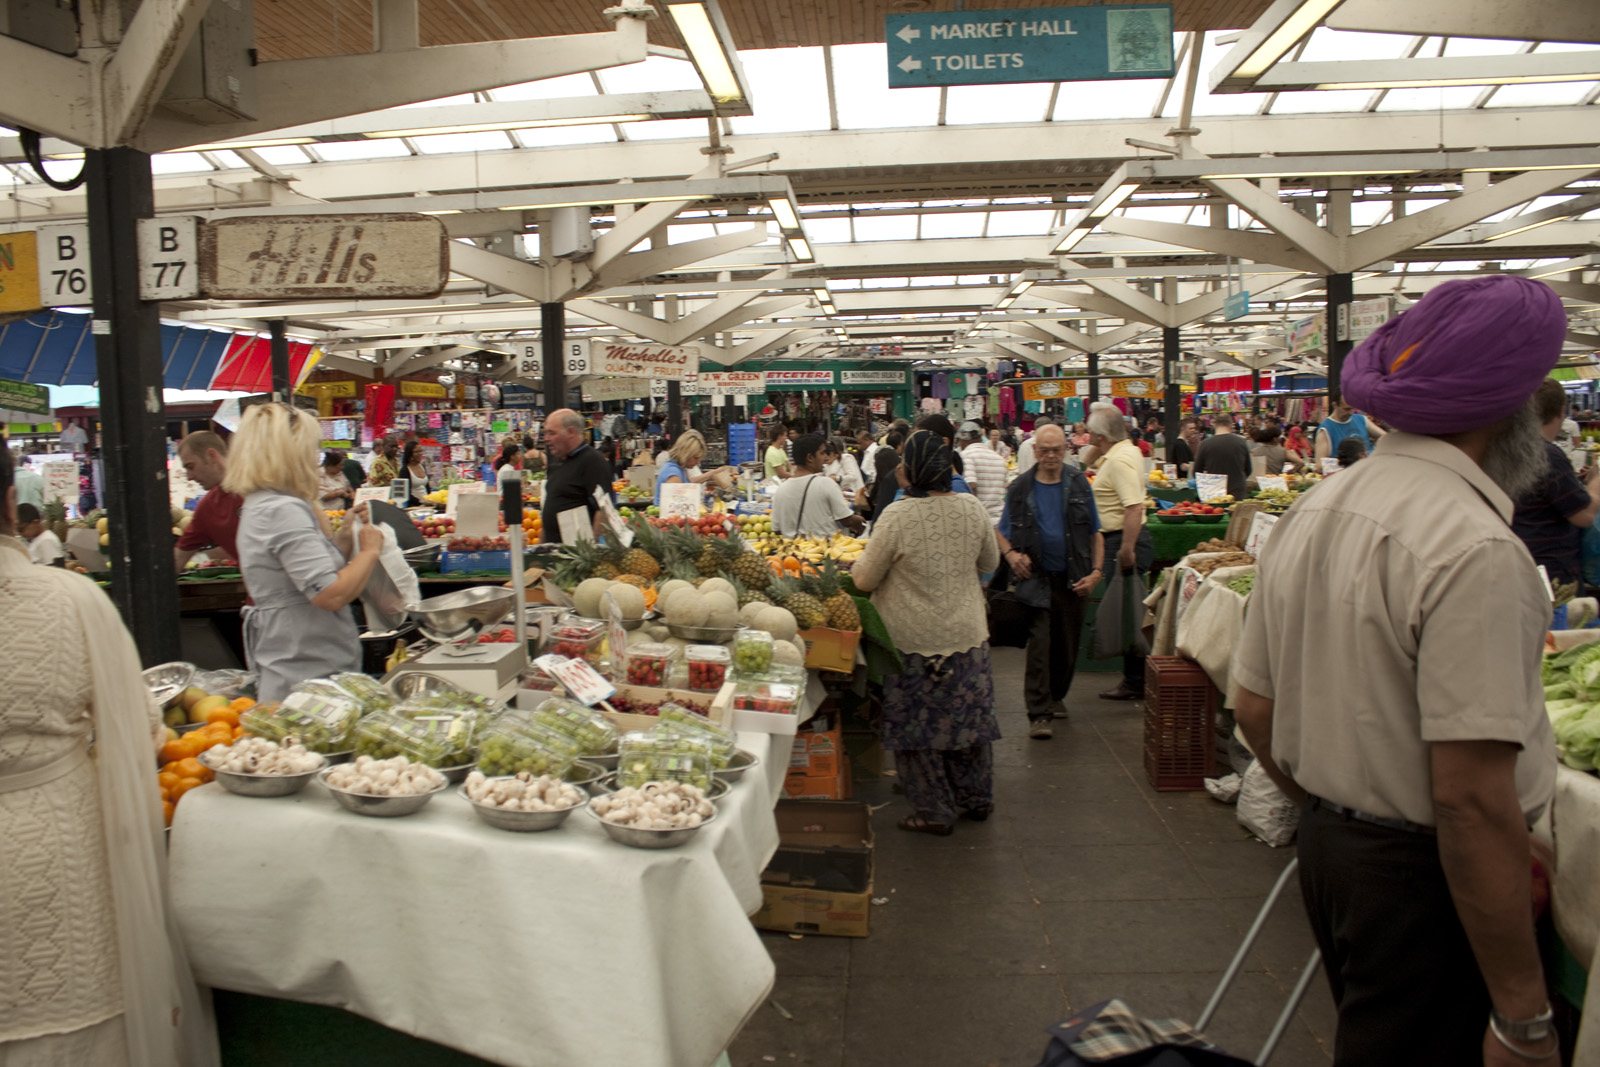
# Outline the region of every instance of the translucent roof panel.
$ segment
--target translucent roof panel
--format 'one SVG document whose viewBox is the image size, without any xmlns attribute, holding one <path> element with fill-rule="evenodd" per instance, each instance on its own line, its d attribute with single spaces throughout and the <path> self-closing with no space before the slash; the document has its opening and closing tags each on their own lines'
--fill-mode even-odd
<svg viewBox="0 0 1600 1067">
<path fill-rule="evenodd" d="M 511 101 L 535 99 L 582 97 L 596 95 L 597 91 L 589 74 L 583 73 L 535 81 L 494 89 L 491 94 L 493 101 Z M 627 68 L 614 68 L 620 70 Z"/>
<path fill-rule="evenodd" d="M 253 149 L 256 153 L 269 163 L 278 166 L 294 166 L 304 164 L 308 162 L 309 157 L 296 146 L 290 145 L 283 146 L 269 146 Z"/>
<path fill-rule="evenodd" d="M 856 239 L 862 241 L 899 240 L 911 240 L 917 236 L 917 217 L 912 215 L 861 216 L 854 220 Z"/>
<path fill-rule="evenodd" d="M 1055 214 L 1053 210 L 1039 211 L 1011 211 L 991 213 L 987 234 L 991 237 L 1002 236 L 1042 236 L 1048 232 Z"/>
<path fill-rule="evenodd" d="M 555 146 L 614 142 L 618 139 L 612 125 L 584 125 L 529 128 L 516 131 L 519 141 L 529 147 Z M 642 122 L 629 125 L 643 125 Z"/>
<path fill-rule="evenodd" d="M 1278 94 L 1272 108 L 1273 114 L 1355 112 L 1362 110 L 1373 94 L 1370 90 L 1331 90 L 1325 91 L 1287 92 Z"/>
<path fill-rule="evenodd" d="M 1319 26 L 1313 33 L 1299 59 L 1306 62 L 1391 58 L 1402 56 L 1412 40 L 1408 35 L 1334 30 Z"/>
<path fill-rule="evenodd" d="M 878 43 L 837 46 L 833 50 L 835 90 L 841 128 L 856 129 L 933 125 L 937 122 L 939 90 L 934 88 L 888 89 L 886 45 Z"/>
<path fill-rule="evenodd" d="M 629 93 L 704 88 L 689 61 L 659 56 L 649 56 L 643 62 L 605 69 L 600 75 L 606 91 L 612 93 Z M 745 56 L 751 53 L 740 53 Z"/>
<path fill-rule="evenodd" d="M 1029 83 L 1021 84 L 958 86 L 950 88 L 946 105 L 946 122 L 951 125 L 1020 122 L 1034 122 L 1043 119 L 1049 100 L 1051 84 Z"/>
<path fill-rule="evenodd" d="M 1541 83 L 1501 86 L 1485 107 L 1511 107 L 1518 108 L 1552 106 L 1574 106 L 1579 104 L 1600 86 L 1600 82 Z"/>
<path fill-rule="evenodd" d="M 642 121 L 623 124 L 624 136 L 630 140 L 689 139 L 705 139 L 708 135 L 707 119 L 701 118 L 691 119 L 670 119 Z"/>
<path fill-rule="evenodd" d="M 1052 118 L 1058 121 L 1086 120 L 1104 118 L 1148 118 L 1159 98 L 1166 81 L 1160 79 L 1137 79 L 1129 80 L 1089 81 L 1063 83 Z"/>
<path fill-rule="evenodd" d="M 1388 91 L 1378 106 L 1377 111 L 1431 111 L 1471 107 L 1484 88 L 1480 86 L 1455 86 L 1451 87 L 1420 87 L 1393 89 Z"/>
<path fill-rule="evenodd" d="M 202 157 L 201 153 L 189 152 L 160 154 L 151 157 L 151 172 L 156 175 L 205 172 L 214 171 L 212 165 Z"/>
<path fill-rule="evenodd" d="M 1500 40 L 1464 37 L 1451 37 L 1446 43 L 1444 56 L 1476 56 L 1509 55 L 1517 53 L 1524 48 L 1524 42 L 1509 40 Z"/>
<path fill-rule="evenodd" d="M 392 158 L 410 156 L 410 151 L 399 138 L 318 143 L 314 148 L 323 159 L 336 162 L 378 158 Z"/>
<path fill-rule="evenodd" d="M 747 50 L 739 55 L 751 88 L 755 114 L 732 118 L 734 134 L 775 133 L 828 129 L 830 125 L 824 54 L 821 47 Z"/>
<path fill-rule="evenodd" d="M 846 218 L 829 218 L 823 219 L 803 217 L 804 228 L 806 235 L 811 242 L 820 244 L 848 242 L 852 239 L 850 229 L 850 220 Z"/>
<path fill-rule="evenodd" d="M 472 133 L 433 135 L 411 139 L 421 153 L 429 155 L 493 150 L 511 148 L 511 141 L 503 130 Z"/>
<path fill-rule="evenodd" d="M 956 212 L 927 214 L 923 216 L 921 234 L 925 238 L 963 238 L 980 236 L 984 232 L 985 212 Z"/>
</svg>

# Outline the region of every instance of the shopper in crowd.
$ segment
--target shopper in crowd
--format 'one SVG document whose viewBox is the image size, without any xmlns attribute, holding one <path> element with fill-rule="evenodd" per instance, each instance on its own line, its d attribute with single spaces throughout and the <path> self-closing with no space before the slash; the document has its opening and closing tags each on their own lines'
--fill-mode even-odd
<svg viewBox="0 0 1600 1067">
<path fill-rule="evenodd" d="M 31 504 L 17 504 L 17 529 L 22 539 L 28 543 L 29 554 L 33 563 L 46 566 L 61 566 L 65 563 L 66 551 L 59 537 L 42 521 L 40 510 Z"/>
<path fill-rule="evenodd" d="M 503 443 L 499 452 L 491 461 L 484 466 L 483 477 L 484 483 L 491 488 L 498 486 L 499 472 L 508 466 L 520 472 L 523 465 L 523 453 L 520 443 L 514 438 L 507 438 Z"/>
<path fill-rule="evenodd" d="M 240 568 L 254 602 L 243 609 L 243 634 L 250 669 L 258 675 L 258 698 L 264 702 L 281 700 L 295 684 L 308 679 L 360 668 L 361 655 L 357 626 L 348 605 L 360 596 L 375 565 L 384 540 L 377 528 L 363 522 L 357 546 L 349 523 L 333 538 L 326 518 L 315 507 L 321 495 L 316 463 L 320 427 L 316 417 L 275 402 L 247 408 L 234 439 L 222 487 L 243 500 L 237 536 Z M 365 506 L 354 510 L 356 517 L 366 519 Z"/>
<path fill-rule="evenodd" d="M 1381 439 L 1385 432 L 1382 427 L 1371 422 L 1355 408 L 1342 394 L 1334 400 L 1331 414 L 1320 425 L 1316 433 L 1313 449 L 1319 468 L 1321 459 L 1337 456 L 1339 443 L 1347 437 L 1354 436 L 1361 440 L 1364 452 L 1371 452 L 1376 440 Z"/>
<path fill-rule="evenodd" d="M 1249 450 L 1252 457 L 1252 472 L 1249 483 L 1252 488 L 1255 483 L 1256 477 L 1253 472 L 1253 458 L 1260 457 L 1264 462 L 1264 474 L 1268 476 L 1281 476 L 1288 472 L 1299 471 L 1303 465 L 1301 461 L 1291 456 L 1281 444 L 1281 428 L 1275 423 L 1268 422 L 1255 431 L 1254 437 L 1256 444 Z"/>
<path fill-rule="evenodd" d="M 1285 450 L 1291 458 L 1301 461 L 1303 466 L 1309 465 L 1313 452 L 1311 444 L 1307 439 L 1303 429 L 1298 425 L 1293 425 L 1289 430 L 1284 440 L 1284 446 Z"/>
<path fill-rule="evenodd" d="M 1336 458 L 1341 470 L 1352 466 L 1367 456 L 1367 451 L 1362 441 L 1357 437 L 1351 436 L 1340 442 Z"/>
<path fill-rule="evenodd" d="M 836 437 L 828 440 L 826 450 L 827 462 L 823 472 L 838 484 L 848 500 L 854 500 L 864 483 L 861 469 L 856 458 L 847 447 L 843 438 Z"/>
<path fill-rule="evenodd" d="M 826 442 L 820 435 L 806 434 L 794 441 L 795 474 L 779 486 L 773 495 L 771 514 L 773 526 L 782 536 L 832 536 L 842 526 L 854 534 L 860 534 L 865 521 L 857 515 L 838 484 L 823 473 L 826 462 Z"/>
<path fill-rule="evenodd" d="M 1247 495 L 1246 483 L 1252 471 L 1251 447 L 1245 438 L 1235 432 L 1235 423 L 1232 415 L 1220 414 L 1214 420 L 1214 434 L 1202 442 L 1195 454 L 1194 469 L 1196 473 L 1218 474 L 1227 476 L 1227 493 L 1238 501 Z"/>
<path fill-rule="evenodd" d="M 432 489 L 428 472 L 420 444 L 416 439 L 406 442 L 401 458 L 401 477 L 408 479 L 409 495 L 407 506 L 416 506 L 423 503 L 423 499 Z"/>
<path fill-rule="evenodd" d="M 522 441 L 522 468 L 525 472 L 532 473 L 544 472 L 548 465 L 548 459 L 546 453 L 537 447 L 537 443 L 531 434 L 524 434 Z"/>
<path fill-rule="evenodd" d="M 393 480 L 399 476 L 399 445 L 392 436 L 385 436 L 374 449 L 375 455 L 368 472 L 368 480 L 371 485 L 387 488 Z"/>
<path fill-rule="evenodd" d="M 1033 433 L 1021 442 L 1017 450 L 1017 471 L 1019 475 L 1030 469 L 1036 463 L 1035 450 L 1035 441 L 1042 429 L 1054 424 L 1054 420 L 1048 416 L 1041 415 L 1036 419 Z"/>
<path fill-rule="evenodd" d="M 346 480 L 352 491 L 361 487 L 367 480 L 367 475 L 360 462 L 347 452 L 343 464 L 343 472 Z"/>
<path fill-rule="evenodd" d="M 1564 416 L 1566 393 L 1560 382 L 1547 378 L 1533 395 L 1545 445 L 1546 460 L 1543 475 L 1536 486 L 1516 499 L 1513 528 L 1538 565 L 1544 565 L 1553 582 L 1578 583 L 1581 575 L 1582 537 L 1600 512 L 1600 467 L 1590 467 L 1580 481 L 1568 456 L 1554 443 Z"/>
<path fill-rule="evenodd" d="M 1012 450 L 1003 439 L 1002 431 L 997 427 L 988 430 L 987 437 L 987 447 L 1004 461 L 1009 460 L 1012 454 Z"/>
<path fill-rule="evenodd" d="M 141 676 L 138 652 L 110 599 L 87 578 L 61 569 L 34 566 L 20 538 L 11 455 L 0 449 L 0 638 L 9 651 L 0 673 L 0 832 L 4 841 L 0 884 L 0 1064 L 82 1066 L 155 1064 L 212 1067 L 219 1062 L 215 1031 L 196 987 L 165 901 L 166 851 L 154 769 L 163 726 Z"/>
<path fill-rule="evenodd" d="M 869 592 L 900 655 L 903 671 L 884 680 L 880 737 L 884 748 L 894 752 L 897 775 L 913 812 L 897 824 L 905 831 L 950 835 L 959 816 L 984 820 L 994 808 L 992 742 L 1001 737 L 995 714 L 984 599 L 979 576 L 998 567 L 999 554 L 990 519 L 975 497 L 952 491 L 953 450 L 941 436 L 919 429 L 905 445 L 904 461 L 896 474 L 909 496 L 886 511 L 851 573 L 858 590 Z"/>
<path fill-rule="evenodd" d="M 967 479 L 973 493 L 984 506 L 993 523 L 998 523 L 1004 507 L 1007 478 L 1006 461 L 985 442 L 981 425 L 969 421 L 962 424 L 958 433 L 958 441 Z"/>
<path fill-rule="evenodd" d="M 1540 662 L 1551 603 L 1511 526 L 1514 504 L 1549 475 L 1535 392 L 1558 358 L 1568 326 L 1560 298 L 1540 282 L 1504 275 L 1446 282 L 1371 335 L 1345 361 L 1341 382 L 1347 398 L 1397 428 L 1372 458 L 1325 484 L 1280 519 L 1264 552 L 1232 668 L 1239 723 L 1267 775 L 1302 807 L 1298 832 L 1299 878 L 1337 1010 L 1336 1067 L 1413 1067 L 1418 1064 L 1555 1065 L 1557 1050 L 1530 903 L 1530 826 L 1551 801 L 1557 762 L 1541 689 Z"/>
<path fill-rule="evenodd" d="M 897 499 L 900 491 L 899 481 L 894 473 L 900 464 L 905 437 L 898 431 L 891 431 L 880 445 L 874 456 L 875 469 L 871 513 L 871 517 L 876 521 L 887 507 Z"/>
<path fill-rule="evenodd" d="M 337 449 L 330 449 L 323 454 L 318 480 L 319 497 L 322 508 L 326 510 L 348 509 L 353 501 L 354 492 L 344 474 L 345 452 Z"/>
<path fill-rule="evenodd" d="M 12 449 L 12 455 L 14 470 L 15 484 L 19 504 L 29 504 L 42 511 L 44 503 L 43 496 L 43 477 L 31 469 L 29 459 L 21 454 L 20 449 Z"/>
<path fill-rule="evenodd" d="M 194 508 L 189 524 L 178 537 L 174 550 L 175 568 L 181 571 L 195 554 L 208 550 L 213 558 L 238 560 L 237 536 L 243 499 L 221 487 L 227 468 L 228 445 L 220 436 L 210 431 L 199 431 L 183 438 L 178 447 L 178 458 L 189 478 L 202 486 L 206 491 Z"/>
<path fill-rule="evenodd" d="M 1005 505 L 997 530 L 997 542 L 1007 569 L 990 583 L 999 589 L 1015 583 L 1016 596 L 1033 609 L 1025 657 L 1024 698 L 1032 739 L 1050 739 L 1052 734 L 1051 720 L 1068 714 L 1063 702 L 1073 680 L 1086 599 L 1103 577 L 1104 544 L 1089 482 L 1081 471 L 1066 466 L 1067 440 L 1062 428 L 1051 425 L 1035 432 L 1036 465 L 1019 475 L 1005 493 Z"/>
<path fill-rule="evenodd" d="M 872 436 L 870 432 L 863 430 L 857 433 L 856 438 L 858 465 L 863 477 L 864 484 L 871 486 L 875 484 L 876 472 L 875 456 L 881 446 Z"/>
<path fill-rule="evenodd" d="M 1183 418 L 1180 424 L 1179 434 L 1169 450 L 1167 460 L 1177 466 L 1179 478 L 1187 478 L 1192 471 L 1195 454 L 1202 440 L 1199 420 L 1193 417 Z"/>
<path fill-rule="evenodd" d="M 1104 540 L 1103 558 L 1108 566 L 1114 561 L 1125 581 L 1141 580 L 1149 573 L 1153 560 L 1153 542 L 1144 522 L 1145 479 L 1142 458 L 1127 436 L 1129 427 L 1114 408 L 1097 408 L 1088 415 L 1092 446 L 1104 456 L 1093 483 L 1093 496 Z M 1130 650 L 1123 654 L 1123 676 L 1116 686 L 1099 694 L 1103 700 L 1135 700 L 1144 697 L 1144 656 Z"/>
<path fill-rule="evenodd" d="M 672 443 L 665 460 L 659 462 L 659 468 L 654 491 L 654 503 L 659 506 L 662 486 L 668 484 L 692 483 L 701 485 L 721 475 L 731 476 L 736 473 L 736 469 L 725 465 L 710 472 L 701 471 L 700 465 L 707 452 L 707 445 L 702 434 L 695 430 L 687 430 Z"/>
<path fill-rule="evenodd" d="M 953 491 L 961 493 L 973 493 L 971 486 L 964 476 L 964 462 L 960 452 L 956 450 L 956 427 L 947 416 L 937 413 L 922 415 L 916 422 L 916 429 L 927 429 L 944 439 L 947 444 L 951 446 L 953 467 L 952 482 Z M 904 495 L 904 489 L 897 497 Z"/>
<path fill-rule="evenodd" d="M 542 541 L 559 543 L 564 540 L 559 517 L 563 513 L 580 507 L 586 509 L 588 525 L 597 539 L 602 534 L 603 518 L 595 493 L 599 491 L 614 500 L 611 465 L 587 442 L 587 425 L 582 416 L 570 409 L 559 409 L 546 418 L 543 437 L 553 463 L 543 489 L 542 520 Z"/>
<path fill-rule="evenodd" d="M 768 444 L 764 456 L 764 467 L 763 474 L 766 479 L 786 479 L 794 476 L 786 446 L 788 438 L 787 428 L 781 423 L 777 423 L 768 431 Z"/>
</svg>

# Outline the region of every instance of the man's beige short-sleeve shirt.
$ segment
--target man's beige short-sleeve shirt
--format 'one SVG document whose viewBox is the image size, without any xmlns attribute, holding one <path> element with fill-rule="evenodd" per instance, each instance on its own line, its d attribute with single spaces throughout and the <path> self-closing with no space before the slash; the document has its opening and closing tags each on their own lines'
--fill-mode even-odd
<svg viewBox="0 0 1600 1067">
<path fill-rule="evenodd" d="M 1524 812 L 1534 813 L 1549 801 L 1557 769 L 1553 737 L 1543 705 L 1540 660 L 1551 609 L 1528 551 L 1510 529 L 1512 501 L 1458 448 L 1435 438 L 1393 432 L 1371 457 L 1314 489 L 1278 523 L 1264 552 L 1231 674 L 1237 684 L 1275 700 L 1272 756 L 1307 792 L 1356 810 L 1433 826 L 1429 743 L 1442 741 L 1497 740 L 1521 745 L 1515 779 Z"/>
<path fill-rule="evenodd" d="M 1142 504 L 1147 492 L 1142 456 L 1137 446 L 1130 441 L 1125 440 L 1113 444 L 1106 452 L 1095 474 L 1092 490 L 1102 529 L 1105 533 L 1119 531 L 1123 528 L 1124 511 L 1127 507 Z"/>
</svg>

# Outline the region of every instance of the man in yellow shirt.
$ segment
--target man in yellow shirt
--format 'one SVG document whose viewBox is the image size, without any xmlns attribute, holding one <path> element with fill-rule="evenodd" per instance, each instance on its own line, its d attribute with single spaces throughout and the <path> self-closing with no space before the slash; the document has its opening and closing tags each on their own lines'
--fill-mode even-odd
<svg viewBox="0 0 1600 1067">
<path fill-rule="evenodd" d="M 1114 558 L 1125 581 L 1140 578 L 1150 570 L 1153 559 L 1153 543 L 1143 522 L 1146 487 L 1143 458 L 1137 446 L 1129 440 L 1127 425 L 1118 410 L 1110 406 L 1092 409 L 1087 420 L 1091 445 L 1102 459 L 1095 475 L 1093 492 L 1104 538 L 1104 555 L 1107 562 Z M 1099 695 L 1104 700 L 1140 700 L 1144 691 L 1144 655 L 1130 650 L 1124 653 L 1124 676 L 1117 686 Z"/>
</svg>

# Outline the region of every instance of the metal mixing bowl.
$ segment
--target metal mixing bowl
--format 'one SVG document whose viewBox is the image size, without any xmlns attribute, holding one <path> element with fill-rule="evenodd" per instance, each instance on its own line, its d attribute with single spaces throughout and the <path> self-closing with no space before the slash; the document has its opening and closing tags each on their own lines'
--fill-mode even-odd
<svg viewBox="0 0 1600 1067">
<path fill-rule="evenodd" d="M 460 688 L 443 677 L 422 671 L 404 670 L 392 676 L 387 683 L 389 689 L 402 701 L 407 701 L 415 698 L 439 694 L 449 694 L 461 692 Z"/>
<path fill-rule="evenodd" d="M 191 684 L 196 670 L 195 665 L 184 662 L 171 662 L 152 667 L 141 672 L 144 682 L 159 706 L 164 709 Z"/>
<path fill-rule="evenodd" d="M 460 784 L 477 765 L 474 761 L 456 766 L 436 768 L 445 778 L 448 784 Z"/>
<path fill-rule="evenodd" d="M 577 786 L 593 796 L 595 784 L 612 771 L 597 760 L 605 757 L 585 757 L 575 761 L 562 778 L 564 782 Z M 609 757 L 614 760 L 615 756 Z"/>
<path fill-rule="evenodd" d="M 744 627 L 739 626 L 729 627 L 699 627 L 668 623 L 667 627 L 671 636 L 698 643 L 715 644 L 722 644 L 732 640 L 737 632 Z"/>
<path fill-rule="evenodd" d="M 326 757 L 319 755 L 319 765 L 311 770 L 293 775 L 253 774 L 220 770 L 214 767 L 207 758 L 209 750 L 197 757 L 201 763 L 213 772 L 215 779 L 225 790 L 238 795 L 252 797 L 275 797 L 291 795 L 300 792 L 311 779 L 329 766 Z"/>
<path fill-rule="evenodd" d="M 713 771 L 715 776 L 719 780 L 731 783 L 737 781 L 749 771 L 760 765 L 760 761 L 758 757 L 747 750 L 737 749 L 731 759 L 727 767 Z"/>
<path fill-rule="evenodd" d="M 457 793 L 470 804 L 479 818 L 492 827 L 515 832 L 537 832 L 553 829 L 562 824 L 574 810 L 587 806 L 589 798 L 586 793 L 579 802 L 571 807 L 556 811 L 520 811 L 483 807 L 471 799 L 465 788 L 460 788 Z"/>
<path fill-rule="evenodd" d="M 619 789 L 616 772 L 612 771 L 594 782 L 589 788 L 591 796 L 614 793 Z M 728 795 L 732 787 L 729 781 L 719 778 L 714 778 L 710 789 L 706 791 L 706 797 L 715 804 Z"/>
<path fill-rule="evenodd" d="M 408 796 L 376 796 L 353 793 L 333 786 L 327 782 L 327 775 L 333 768 L 328 768 L 316 773 L 318 778 L 340 805 L 357 814 L 378 817 L 397 817 L 412 814 L 420 810 L 436 795 L 448 787 L 448 783 L 443 783 L 430 792 Z"/>
<path fill-rule="evenodd" d="M 424 600 L 408 609 L 409 616 L 419 627 L 425 636 L 439 644 L 445 644 L 473 639 L 490 627 L 501 623 L 513 609 L 517 591 L 496 586 L 480 586 Z"/>
<path fill-rule="evenodd" d="M 690 840 L 701 829 L 716 820 L 718 812 L 714 809 L 710 817 L 705 818 L 699 826 L 668 830 L 656 830 L 632 828 L 609 822 L 589 808 L 589 813 L 613 840 L 631 847 L 646 849 L 667 849 L 680 846 Z"/>
</svg>

